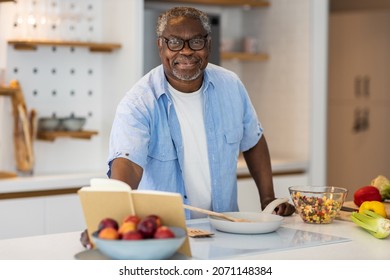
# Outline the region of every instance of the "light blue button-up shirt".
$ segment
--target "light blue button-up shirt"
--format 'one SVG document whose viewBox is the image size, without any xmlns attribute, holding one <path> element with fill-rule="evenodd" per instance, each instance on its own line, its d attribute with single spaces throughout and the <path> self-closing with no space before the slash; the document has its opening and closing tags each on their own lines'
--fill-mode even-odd
<svg viewBox="0 0 390 280">
<path fill-rule="evenodd" d="M 109 166 L 108 177 L 111 173 L 110 168 L 112 160 L 118 157 L 126 158 L 137 164 L 143 168 L 143 175 L 138 189 L 156 190 L 181 193 L 184 204 L 188 202 L 182 173 L 184 161 L 184 151 L 179 122 L 168 89 L 168 83 L 165 77 L 162 64 L 152 70 L 130 89 L 118 105 L 110 137 L 109 155 L 108 162 Z M 238 211 L 237 196 L 237 162 L 240 151 L 245 151 L 253 147 L 260 140 L 263 130 L 245 88 L 235 73 L 209 63 L 205 71 L 203 88 L 204 100 L 204 116 L 211 181 L 212 211 Z"/>
</svg>

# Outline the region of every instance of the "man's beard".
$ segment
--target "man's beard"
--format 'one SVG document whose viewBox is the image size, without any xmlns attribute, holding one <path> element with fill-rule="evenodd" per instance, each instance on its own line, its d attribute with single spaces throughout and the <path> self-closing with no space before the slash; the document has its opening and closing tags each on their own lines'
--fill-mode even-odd
<svg viewBox="0 0 390 280">
<path fill-rule="evenodd" d="M 196 79 L 202 74 L 202 70 L 200 69 L 201 65 L 201 62 L 194 57 L 192 56 L 187 56 L 189 57 L 184 56 L 180 56 L 175 59 L 173 67 L 172 66 L 173 74 L 177 79 L 184 81 L 192 81 Z M 189 63 L 196 63 L 197 68 L 194 73 L 192 70 L 185 70 L 181 69 L 179 70 L 175 68 L 175 65 L 180 63 L 184 64 Z"/>
<path fill-rule="evenodd" d="M 173 69 L 173 74 L 177 79 L 185 81 L 192 81 L 196 79 L 201 75 L 202 71 L 198 68 L 196 72 L 197 73 L 192 74 L 192 75 L 189 73 L 182 73 L 185 71 L 179 71 L 175 69 Z"/>
</svg>

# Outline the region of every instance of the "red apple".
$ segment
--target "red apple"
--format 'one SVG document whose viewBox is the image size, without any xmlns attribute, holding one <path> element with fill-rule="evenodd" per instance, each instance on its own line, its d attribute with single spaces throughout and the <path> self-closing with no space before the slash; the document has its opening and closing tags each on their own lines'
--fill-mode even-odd
<svg viewBox="0 0 390 280">
<path fill-rule="evenodd" d="M 111 218 L 103 218 L 99 223 L 98 227 L 98 231 L 100 231 L 105 228 L 113 228 L 117 230 L 118 230 L 119 226 L 118 222 L 115 220 Z"/>
<path fill-rule="evenodd" d="M 135 230 L 131 231 L 129 231 L 123 234 L 121 238 L 124 240 L 138 240 L 143 239 L 143 235 L 139 232 Z"/>
<path fill-rule="evenodd" d="M 147 218 L 151 218 L 155 220 L 158 228 L 159 227 L 162 225 L 161 218 L 157 215 L 148 215 Z"/>
<path fill-rule="evenodd" d="M 171 229 L 169 227 L 165 226 L 161 226 L 159 227 L 158 227 L 154 235 L 155 240 L 156 239 L 159 239 L 174 238 L 175 236 Z"/>
<path fill-rule="evenodd" d="M 130 221 L 136 224 L 137 225 L 140 221 L 141 219 L 136 215 L 130 215 L 126 216 L 123 220 L 122 223 L 128 222 Z"/>
<path fill-rule="evenodd" d="M 140 221 L 137 227 L 137 230 L 142 234 L 144 238 L 153 238 L 155 232 L 157 228 L 157 224 L 155 219 L 150 217 L 146 217 Z"/>
</svg>

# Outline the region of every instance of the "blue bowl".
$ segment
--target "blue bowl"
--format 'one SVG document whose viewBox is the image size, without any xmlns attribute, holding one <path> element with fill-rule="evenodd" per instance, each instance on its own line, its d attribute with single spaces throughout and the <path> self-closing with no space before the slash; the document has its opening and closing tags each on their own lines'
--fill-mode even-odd
<svg viewBox="0 0 390 280">
<path fill-rule="evenodd" d="M 122 260 L 158 260 L 167 259 L 173 256 L 175 253 L 185 241 L 187 234 L 182 228 L 174 227 L 169 227 L 175 235 L 175 238 L 159 239 L 126 240 L 114 240 L 102 239 L 98 237 L 98 233 L 94 232 L 92 235 L 92 239 L 98 250 L 103 254 L 111 259 Z"/>
</svg>

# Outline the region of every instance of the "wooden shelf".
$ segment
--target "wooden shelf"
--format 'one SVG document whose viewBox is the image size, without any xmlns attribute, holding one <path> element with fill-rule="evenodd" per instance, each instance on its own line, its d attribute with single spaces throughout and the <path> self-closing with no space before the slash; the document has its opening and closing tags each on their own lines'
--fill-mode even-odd
<svg viewBox="0 0 390 280">
<path fill-rule="evenodd" d="M 8 44 L 13 45 L 15 50 L 36 50 L 38 46 L 60 46 L 79 47 L 83 47 L 87 48 L 92 52 L 112 52 L 113 50 L 121 48 L 121 44 L 113 43 L 99 43 L 93 42 L 71 41 L 67 41 L 45 40 L 32 40 L 14 39 L 8 41 Z"/>
<path fill-rule="evenodd" d="M 5 2 L 17 2 L 14 0 L 0 0 L 0 3 Z"/>
<path fill-rule="evenodd" d="M 0 172 L 0 179 L 6 179 L 13 178 L 17 177 L 17 174 L 13 172 L 1 171 Z"/>
<path fill-rule="evenodd" d="M 183 3 L 193 4 L 210 5 L 231 6 L 239 6 L 260 7 L 266 7 L 270 5 L 271 4 L 267 1 L 261 0 L 146 0 L 146 2 L 162 2 Z"/>
<path fill-rule="evenodd" d="M 42 140 L 49 141 L 53 141 L 57 138 L 62 138 L 67 137 L 71 138 L 84 139 L 90 139 L 93 135 L 97 135 L 99 133 L 96 131 L 88 131 L 84 130 L 86 131 L 39 131 L 37 134 L 37 139 Z"/>
<path fill-rule="evenodd" d="M 261 53 L 254 53 L 236 52 L 222 52 L 221 55 L 221 59 L 224 60 L 233 60 L 252 61 L 266 61 L 270 58 L 269 57 L 267 54 Z"/>
</svg>

